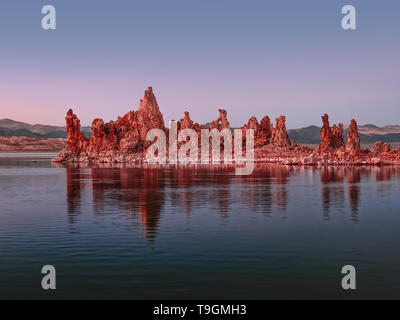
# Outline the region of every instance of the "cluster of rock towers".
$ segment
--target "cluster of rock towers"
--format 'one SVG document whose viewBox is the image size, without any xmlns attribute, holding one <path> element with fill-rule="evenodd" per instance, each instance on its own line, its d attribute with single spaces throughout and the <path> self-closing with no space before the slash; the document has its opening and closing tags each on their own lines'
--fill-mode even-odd
<svg viewBox="0 0 400 320">
<path fill-rule="evenodd" d="M 55 161 L 89 161 L 100 158 L 107 158 L 109 162 L 120 162 L 129 161 L 133 159 L 130 155 L 143 153 L 152 142 L 146 142 L 147 131 L 156 128 L 163 130 L 168 135 L 168 128 L 165 127 L 164 121 L 151 86 L 146 91 L 137 111 L 131 111 L 116 120 L 105 123 L 101 118 L 94 119 L 92 123 L 92 136 L 88 139 L 80 130 L 80 121 L 71 109 L 67 112 L 66 121 L 67 144 L 65 149 L 61 151 Z M 253 115 L 241 129 L 254 129 L 254 148 L 263 148 L 267 146 L 283 152 L 300 148 L 295 141 L 291 142 L 285 126 L 285 116 L 277 117 L 274 128 L 269 117 L 265 116 L 260 123 Z M 348 154 L 356 154 L 360 152 L 360 140 L 356 120 L 351 121 L 347 136 L 347 142 L 345 142 L 343 131 L 343 124 L 329 126 L 328 114 L 322 115 L 323 126 L 320 133 L 321 143 L 317 149 L 317 153 L 330 153 L 339 151 Z M 219 108 L 219 118 L 206 125 L 195 123 L 191 120 L 188 112 L 184 112 L 184 117 L 177 122 L 177 131 L 189 128 L 200 133 L 201 129 L 231 129 L 226 110 Z"/>
<path fill-rule="evenodd" d="M 344 135 L 343 124 L 339 123 L 338 125 L 334 124 L 331 128 L 329 124 L 328 116 L 329 115 L 325 114 L 322 116 L 323 126 L 320 132 L 321 142 L 318 148 L 319 152 L 333 152 L 338 150 L 345 151 L 352 154 L 358 154 L 360 151 L 360 138 L 358 132 L 358 127 L 356 121 L 352 118 L 349 128 L 347 136 L 347 144 L 344 139 Z"/>
</svg>

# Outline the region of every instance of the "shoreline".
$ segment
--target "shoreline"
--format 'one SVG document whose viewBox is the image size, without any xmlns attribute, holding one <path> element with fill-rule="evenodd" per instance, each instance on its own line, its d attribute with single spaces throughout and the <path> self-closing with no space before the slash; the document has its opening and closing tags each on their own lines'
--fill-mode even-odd
<svg viewBox="0 0 400 320">
<path fill-rule="evenodd" d="M 222 168 L 230 168 L 234 169 L 243 165 L 232 163 L 207 164 L 203 163 L 175 164 L 152 164 L 144 162 L 140 163 L 95 163 L 73 162 L 52 162 L 52 164 L 58 168 L 65 168 L 104 169 L 148 168 L 155 168 L 182 169 L 205 168 L 212 170 L 218 170 Z M 400 164 L 395 164 L 387 163 L 378 165 L 370 164 L 362 164 L 358 165 L 352 164 L 348 165 L 338 164 L 334 165 L 330 164 L 289 164 L 281 162 L 254 161 L 254 170 L 262 167 L 273 166 L 286 167 L 296 169 L 322 169 L 335 168 L 339 169 L 352 168 L 369 168 L 373 169 L 388 168 L 400 168 Z"/>
<path fill-rule="evenodd" d="M 200 161 L 180 162 L 172 162 L 170 163 L 166 160 L 159 163 L 153 163 L 148 161 L 139 155 L 133 154 L 127 159 L 122 156 L 116 158 L 104 157 L 99 157 L 95 159 L 83 158 L 61 159 L 57 157 L 52 159 L 52 163 L 67 164 L 75 164 L 88 166 L 105 165 L 142 165 L 177 166 L 204 165 L 208 166 L 223 165 L 242 167 L 247 163 L 262 164 L 275 164 L 292 166 L 327 167 L 337 167 L 384 166 L 400 166 L 400 159 L 395 154 L 393 159 L 390 155 L 379 155 L 369 154 L 366 156 L 358 156 L 338 157 L 325 154 L 312 153 L 307 155 L 288 156 L 282 155 L 273 155 L 250 159 L 246 161 L 237 161 L 233 160 L 228 162 L 223 161 L 217 162 L 204 162 Z"/>
</svg>

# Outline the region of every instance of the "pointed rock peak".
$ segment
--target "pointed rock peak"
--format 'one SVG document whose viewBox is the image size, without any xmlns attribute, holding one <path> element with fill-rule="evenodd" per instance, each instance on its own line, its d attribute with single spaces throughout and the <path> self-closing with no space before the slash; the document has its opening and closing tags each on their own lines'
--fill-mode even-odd
<svg viewBox="0 0 400 320">
<path fill-rule="evenodd" d="M 221 119 L 222 117 L 226 117 L 227 113 L 228 112 L 224 109 L 218 109 L 218 110 L 220 114 Z"/>
<path fill-rule="evenodd" d="M 142 111 L 148 111 L 153 112 L 160 113 L 159 108 L 157 103 L 156 98 L 153 92 L 152 87 L 147 87 L 149 88 L 145 91 L 143 99 L 140 100 L 140 105 L 139 110 Z"/>
<path fill-rule="evenodd" d="M 65 117 L 66 122 L 66 126 L 71 128 L 75 127 L 79 127 L 80 129 L 80 121 L 76 114 L 74 114 L 72 109 L 69 109 L 66 115 L 66 119 Z"/>
<path fill-rule="evenodd" d="M 146 91 L 145 89 L 145 95 L 146 93 L 151 94 L 153 91 L 151 86 L 150 85 L 147 89 Z"/>
<path fill-rule="evenodd" d="M 156 98 L 154 97 L 156 96 L 154 96 L 152 87 L 148 87 L 147 90 L 145 90 L 144 98 L 147 99 L 151 100 Z"/>
<path fill-rule="evenodd" d="M 65 118 L 66 122 L 66 130 L 67 140 L 66 149 L 70 151 L 76 152 L 80 152 L 80 151 L 84 146 L 84 144 L 86 140 L 83 133 L 80 132 L 80 121 L 76 114 L 74 114 L 72 109 L 69 109 Z"/>
<path fill-rule="evenodd" d="M 230 126 L 230 124 L 227 118 L 227 111 L 224 109 L 219 109 L 220 116 L 218 120 L 220 121 L 222 128 L 229 128 Z"/>
<path fill-rule="evenodd" d="M 286 121 L 286 117 L 282 115 L 280 116 L 279 117 L 275 119 L 276 125 L 276 127 L 274 128 L 279 129 L 286 130 L 285 121 Z"/>
<path fill-rule="evenodd" d="M 352 119 L 350 124 L 350 128 L 352 128 L 352 130 L 357 130 L 358 128 L 357 123 L 355 119 Z"/>
<path fill-rule="evenodd" d="M 265 124 L 269 124 L 270 122 L 270 120 L 269 115 L 268 117 L 267 115 L 263 117 L 260 123 L 260 124 L 264 125 Z"/>
<path fill-rule="evenodd" d="M 185 111 L 184 114 L 184 118 L 180 119 L 178 122 L 178 127 L 179 129 L 183 129 L 192 128 L 194 124 L 192 120 L 190 118 L 189 112 Z"/>
<path fill-rule="evenodd" d="M 162 113 L 161 113 L 155 96 L 153 92 L 152 87 L 147 87 L 149 88 L 145 91 L 144 98 L 140 102 L 140 106 L 138 111 L 134 114 L 134 118 L 135 126 L 139 127 L 140 134 L 140 138 L 142 141 L 146 141 L 146 137 L 148 130 L 156 128 L 165 130 L 165 127 Z"/>
<path fill-rule="evenodd" d="M 258 125 L 258 121 L 256 117 L 254 116 L 252 116 L 248 121 L 248 125 L 252 124 L 257 125 Z"/>
<path fill-rule="evenodd" d="M 323 127 L 329 127 L 329 119 L 328 114 L 325 114 L 321 117 L 323 122 Z"/>
<path fill-rule="evenodd" d="M 209 128 L 212 129 L 217 128 L 215 129 L 221 130 L 226 128 L 230 128 L 230 125 L 228 120 L 227 119 L 227 111 L 223 109 L 218 109 L 220 115 L 217 120 L 213 121 L 209 124 Z"/>
<path fill-rule="evenodd" d="M 255 134 L 257 133 L 258 129 L 260 126 L 256 117 L 254 116 L 252 116 L 245 125 L 240 128 L 245 129 L 253 129 Z"/>
</svg>

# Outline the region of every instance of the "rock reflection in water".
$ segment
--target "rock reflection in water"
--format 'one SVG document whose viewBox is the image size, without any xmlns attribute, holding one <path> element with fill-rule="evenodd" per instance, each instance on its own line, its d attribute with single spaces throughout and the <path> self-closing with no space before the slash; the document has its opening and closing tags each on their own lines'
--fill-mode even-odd
<svg viewBox="0 0 400 320">
<path fill-rule="evenodd" d="M 66 168 L 67 188 L 67 200 L 68 222 L 72 223 L 76 222 L 77 215 L 81 212 L 81 199 L 82 195 L 85 185 L 85 178 L 88 178 L 86 173 L 84 169 L 78 168 L 68 167 Z"/>
<path fill-rule="evenodd" d="M 221 217 L 228 218 L 230 212 L 239 206 L 250 212 L 260 212 L 269 217 L 274 211 L 285 214 L 290 197 L 287 186 L 295 176 L 308 174 L 321 181 L 323 218 L 330 219 L 331 208 L 344 212 L 350 212 L 352 221 L 358 221 L 362 182 L 373 178 L 377 181 L 385 181 L 400 175 L 400 169 L 389 167 L 380 168 L 372 167 L 326 167 L 320 168 L 257 164 L 252 175 L 246 176 L 235 176 L 234 167 L 222 165 L 214 166 L 198 165 L 176 166 L 157 166 L 129 167 L 122 165 L 99 165 L 95 167 L 71 166 L 65 167 L 67 176 L 67 199 L 69 222 L 74 223 L 80 210 L 83 190 L 92 187 L 93 211 L 97 216 L 113 212 L 123 212 L 140 219 L 144 237 L 152 241 L 157 236 L 160 220 L 165 210 L 165 206 L 170 206 L 177 212 L 182 212 L 188 216 L 197 208 L 210 207 L 219 213 Z M 347 200 L 349 210 L 345 211 Z"/>
<path fill-rule="evenodd" d="M 329 211 L 332 206 L 345 212 L 345 188 L 347 188 L 348 192 L 349 205 L 353 221 L 358 221 L 358 211 L 360 195 L 360 188 L 359 184 L 361 180 L 361 171 L 368 172 L 368 169 L 361 167 L 325 167 L 321 169 L 322 197 L 322 205 L 324 213 L 324 218 L 329 219 Z"/>
</svg>

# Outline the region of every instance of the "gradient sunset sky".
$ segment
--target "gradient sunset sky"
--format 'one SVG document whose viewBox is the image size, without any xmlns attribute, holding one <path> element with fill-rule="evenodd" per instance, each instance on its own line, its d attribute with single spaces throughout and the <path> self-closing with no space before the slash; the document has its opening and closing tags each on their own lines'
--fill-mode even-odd
<svg viewBox="0 0 400 320">
<path fill-rule="evenodd" d="M 218 117 L 217 108 L 226 108 L 232 126 L 242 125 L 254 114 L 259 120 L 266 114 L 273 118 L 282 114 L 287 116 L 287 128 L 294 128 L 321 123 L 320 115 L 328 113 L 332 121 L 348 124 L 353 116 L 360 124 L 373 123 L 379 125 L 400 124 L 400 0 L 345 0 L 291 0 L 270 1 L 170 0 L 151 1 L 1 0 L 0 5 L 0 118 L 9 118 L 24 122 L 63 125 L 66 111 L 71 107 L 78 115 L 83 125 L 90 125 L 94 117 L 101 117 L 106 121 L 113 120 L 131 110 L 136 110 L 146 88 L 152 85 L 166 122 L 183 117 L 184 110 L 188 110 L 193 120 L 204 124 Z M 55 5 L 57 12 L 57 30 L 45 31 L 41 28 L 41 7 L 47 4 Z M 357 12 L 357 30 L 342 30 L 341 25 L 341 7 L 347 4 L 355 5 Z"/>
</svg>

